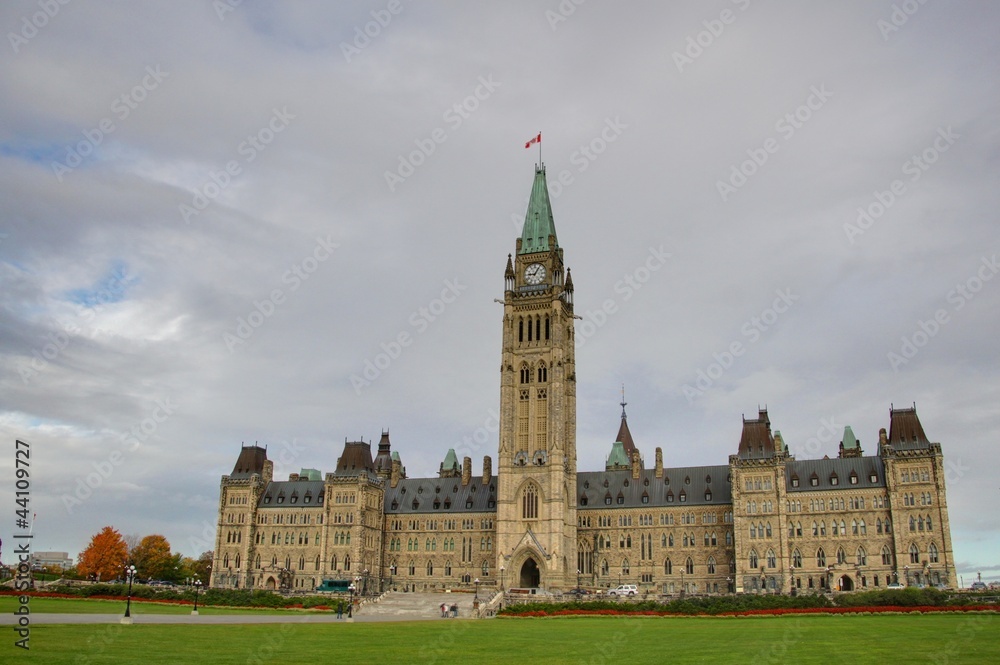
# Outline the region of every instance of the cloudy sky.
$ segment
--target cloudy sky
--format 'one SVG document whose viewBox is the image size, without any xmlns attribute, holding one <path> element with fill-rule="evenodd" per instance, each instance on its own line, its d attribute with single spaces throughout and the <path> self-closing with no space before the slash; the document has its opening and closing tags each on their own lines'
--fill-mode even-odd
<svg viewBox="0 0 1000 665">
<path fill-rule="evenodd" d="M 892 406 L 916 405 L 926 433 L 945 450 L 954 553 L 964 578 L 1000 575 L 1000 513 L 988 507 L 998 498 L 996 436 L 1000 423 L 998 176 L 998 7 L 986 1 L 807 3 L 732 0 L 692 3 L 529 2 L 181 3 L 42 2 L 21 0 L 0 7 L 0 395 L 2 503 L 13 506 L 13 441 L 31 442 L 31 506 L 37 513 L 35 548 L 78 552 L 105 523 L 130 534 L 162 533 L 185 555 L 208 549 L 221 475 L 230 471 L 242 444 L 265 443 L 281 477 L 304 466 L 331 471 L 345 439 L 376 440 L 386 427 L 411 476 L 433 475 L 449 446 L 473 457 L 477 474 L 484 454 L 495 456 L 503 270 L 521 226 L 538 151 L 523 144 L 540 131 L 559 239 L 576 284 L 579 469 L 601 469 L 617 429 L 624 383 L 631 429 L 648 462 L 659 445 L 668 465 L 723 464 L 737 448 L 743 417 L 766 405 L 774 426 L 799 458 L 834 456 L 846 424 L 871 454 Z M 5 541 L 14 530 L 13 517 L 0 530 Z"/>
</svg>

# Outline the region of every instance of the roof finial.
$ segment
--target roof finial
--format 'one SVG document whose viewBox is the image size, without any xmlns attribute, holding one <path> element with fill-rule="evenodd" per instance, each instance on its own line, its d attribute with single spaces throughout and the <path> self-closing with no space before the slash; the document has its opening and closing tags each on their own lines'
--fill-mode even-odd
<svg viewBox="0 0 1000 665">
<path fill-rule="evenodd" d="M 627 404 L 625 400 L 625 391 L 624 384 L 623 382 L 621 391 L 622 393 L 622 401 L 620 404 L 622 407 L 622 419 L 625 420 L 626 418 L 626 413 L 625 408 Z"/>
</svg>

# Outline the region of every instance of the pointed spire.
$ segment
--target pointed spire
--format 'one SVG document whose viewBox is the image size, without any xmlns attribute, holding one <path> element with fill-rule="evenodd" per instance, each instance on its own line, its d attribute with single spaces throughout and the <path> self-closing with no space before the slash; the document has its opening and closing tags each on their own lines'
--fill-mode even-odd
<svg viewBox="0 0 1000 665">
<path fill-rule="evenodd" d="M 545 165 L 536 166 L 535 176 L 522 230 L 521 240 L 518 250 L 518 254 L 527 254 L 548 251 L 558 246 L 556 239 L 556 234 L 545 174 Z"/>
<path fill-rule="evenodd" d="M 567 292 L 572 293 L 574 290 L 573 281 L 571 275 L 571 269 L 567 268 L 566 276 L 566 280 L 564 290 Z"/>
<path fill-rule="evenodd" d="M 623 382 L 621 391 L 622 393 L 622 401 L 620 404 L 622 407 L 622 417 L 621 415 L 622 420 L 626 420 L 626 413 L 625 408 L 627 404 L 625 400 L 625 390 Z"/>
<path fill-rule="evenodd" d="M 615 440 L 616 443 L 620 442 L 628 459 L 632 458 L 633 454 L 637 449 L 635 445 L 627 423 L 627 418 L 625 410 L 626 403 L 624 399 L 624 385 L 622 391 L 622 400 L 621 404 L 622 408 L 621 424 Z"/>
<path fill-rule="evenodd" d="M 506 266 L 505 274 L 505 278 L 513 278 L 515 275 L 513 267 L 512 259 L 512 255 L 508 253 L 508 260 Z"/>
</svg>

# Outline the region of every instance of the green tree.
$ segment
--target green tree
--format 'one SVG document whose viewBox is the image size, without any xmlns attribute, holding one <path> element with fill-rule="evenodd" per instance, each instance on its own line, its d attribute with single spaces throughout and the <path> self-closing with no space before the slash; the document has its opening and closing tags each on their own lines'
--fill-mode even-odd
<svg viewBox="0 0 1000 665">
<path fill-rule="evenodd" d="M 119 531 L 110 526 L 106 526 L 97 534 L 93 536 L 87 548 L 80 554 L 77 569 L 80 575 L 86 578 L 91 578 L 101 581 L 108 581 L 121 577 L 124 566 L 127 560 L 128 552 L 127 546 Z"/>
<path fill-rule="evenodd" d="M 170 544 L 163 535 L 148 535 L 141 540 L 132 553 L 132 560 L 137 569 L 139 577 L 150 579 L 166 579 L 173 576 L 173 560 L 170 549 Z"/>
</svg>

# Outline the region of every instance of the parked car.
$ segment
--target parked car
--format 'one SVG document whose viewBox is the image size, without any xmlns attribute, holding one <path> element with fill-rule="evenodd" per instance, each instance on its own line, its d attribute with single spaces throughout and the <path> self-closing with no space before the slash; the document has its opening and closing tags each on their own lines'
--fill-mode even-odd
<svg viewBox="0 0 1000 665">
<path fill-rule="evenodd" d="M 898 582 L 893 583 L 889 584 L 885 587 L 888 589 L 904 589 L 905 587 L 906 586 Z"/>
<path fill-rule="evenodd" d="M 979 581 L 971 583 L 970 589 L 974 591 L 982 591 L 987 589 L 986 583 Z"/>
<path fill-rule="evenodd" d="M 576 588 L 570 589 L 567 593 L 571 595 L 579 597 L 591 594 L 591 591 L 586 588 Z"/>
<path fill-rule="evenodd" d="M 607 592 L 612 596 L 635 596 L 638 592 L 637 585 L 631 584 L 623 584 Z"/>
</svg>

